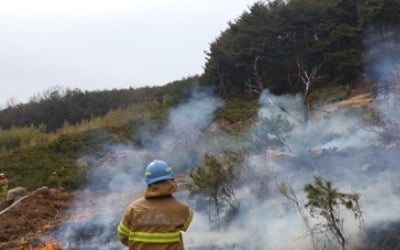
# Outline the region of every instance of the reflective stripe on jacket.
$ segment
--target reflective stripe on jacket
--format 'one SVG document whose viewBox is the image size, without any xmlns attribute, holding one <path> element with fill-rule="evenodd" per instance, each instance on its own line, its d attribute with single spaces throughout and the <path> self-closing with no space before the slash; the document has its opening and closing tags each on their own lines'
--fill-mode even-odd
<svg viewBox="0 0 400 250">
<path fill-rule="evenodd" d="M 170 180 L 159 183 L 155 183 L 149 186 L 146 191 L 145 196 L 131 203 L 125 211 L 124 215 L 118 227 L 118 234 L 121 242 L 129 247 L 129 249 L 141 249 L 164 250 L 168 249 L 179 250 L 184 249 L 182 238 L 181 231 L 186 231 L 190 224 L 193 216 L 191 209 L 185 204 L 174 198 L 171 194 L 176 191 L 176 184 L 173 180 Z"/>
<path fill-rule="evenodd" d="M 131 241 L 146 243 L 169 243 L 178 242 L 181 240 L 181 236 L 179 231 L 175 232 L 140 232 L 130 231 L 121 221 L 118 230 L 119 234 L 122 234 L 128 237 L 130 242 Z"/>
</svg>

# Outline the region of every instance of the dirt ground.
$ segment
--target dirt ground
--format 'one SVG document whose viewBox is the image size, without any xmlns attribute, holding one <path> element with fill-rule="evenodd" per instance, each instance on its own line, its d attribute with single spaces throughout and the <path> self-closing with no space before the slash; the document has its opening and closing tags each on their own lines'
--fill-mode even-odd
<svg viewBox="0 0 400 250">
<path fill-rule="evenodd" d="M 50 229 L 59 224 L 67 218 L 67 211 L 74 198 L 74 194 L 73 192 L 61 189 L 51 189 L 44 187 L 36 190 L 30 193 L 25 197 L 16 202 L 7 209 L 0 211 L 0 250 L 27 249 L 33 249 L 28 247 L 33 239 L 47 230 Z"/>
</svg>

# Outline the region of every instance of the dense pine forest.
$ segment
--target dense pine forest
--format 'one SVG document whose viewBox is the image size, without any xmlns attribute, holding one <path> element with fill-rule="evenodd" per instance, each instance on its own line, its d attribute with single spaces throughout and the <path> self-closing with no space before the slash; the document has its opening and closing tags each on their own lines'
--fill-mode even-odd
<svg viewBox="0 0 400 250">
<path fill-rule="evenodd" d="M 380 72 L 376 72 L 379 63 L 383 57 L 388 61 L 395 60 L 399 57 L 398 42 L 399 1 L 382 1 L 326 0 L 322 1 L 304 0 L 295 0 L 291 1 L 274 1 L 268 4 L 261 2 L 251 7 L 249 12 L 242 15 L 212 43 L 209 52 L 202 81 L 216 85 L 222 94 L 237 94 L 241 95 L 266 88 L 270 89 L 274 93 L 292 93 L 306 90 L 302 76 L 306 71 L 310 77 L 314 73 L 315 84 L 322 87 L 332 83 L 350 85 L 362 77 L 374 81 Z"/>
</svg>

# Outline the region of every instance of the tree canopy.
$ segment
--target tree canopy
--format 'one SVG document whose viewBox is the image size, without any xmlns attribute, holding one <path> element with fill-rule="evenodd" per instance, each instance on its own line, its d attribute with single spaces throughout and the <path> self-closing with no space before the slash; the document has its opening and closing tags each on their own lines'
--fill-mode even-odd
<svg viewBox="0 0 400 250">
<path fill-rule="evenodd" d="M 350 83 L 362 75 L 364 68 L 369 66 L 372 59 L 364 56 L 369 46 L 387 40 L 388 34 L 392 39 L 399 36 L 399 30 L 393 29 L 400 22 L 400 0 L 383 0 L 379 1 L 369 0 L 277 0 L 268 2 L 260 1 L 256 3 L 228 26 L 210 46 L 202 80 L 204 84 L 215 85 L 222 95 L 232 95 L 255 92 L 267 87 L 274 93 L 290 93 L 302 91 L 304 87 L 300 82 L 298 75 L 299 65 L 311 68 L 320 66 L 321 84 L 334 81 L 342 83 Z M 386 54 L 391 54 L 393 49 L 386 46 Z M 380 54 L 383 48 L 379 48 L 374 54 Z"/>
<path fill-rule="evenodd" d="M 127 108 L 129 105 L 147 102 L 155 102 L 161 105 L 168 106 L 172 105 L 190 93 L 189 89 L 196 84 L 198 77 L 194 76 L 184 79 L 175 81 L 160 87 L 150 87 L 106 90 L 98 91 L 83 91 L 79 89 L 65 89 L 58 87 L 53 88 L 46 91 L 25 104 L 19 104 L 12 106 L 0 111 L 0 128 L 7 129 L 12 127 L 37 126 L 41 125 L 48 131 L 54 131 L 63 126 L 64 122 L 71 124 L 75 124 L 85 120 L 103 116 L 111 110 Z"/>
</svg>

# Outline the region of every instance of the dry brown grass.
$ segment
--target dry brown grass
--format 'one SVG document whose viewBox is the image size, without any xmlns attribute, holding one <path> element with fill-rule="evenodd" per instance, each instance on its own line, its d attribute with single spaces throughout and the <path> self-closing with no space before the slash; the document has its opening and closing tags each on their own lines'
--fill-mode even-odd
<svg viewBox="0 0 400 250">
<path fill-rule="evenodd" d="M 27 244 L 28 241 L 32 238 L 55 226 L 64 220 L 66 216 L 66 211 L 69 207 L 74 196 L 72 192 L 60 189 L 55 189 L 41 188 L 33 192 L 6 211 L 0 215 L 0 226 L 1 230 L 0 239 L 0 249 L 17 249 Z"/>
</svg>

